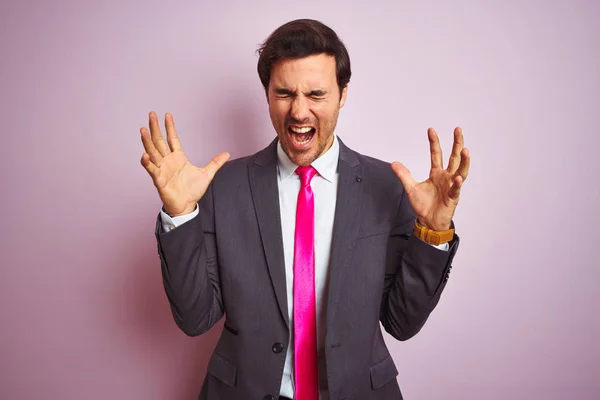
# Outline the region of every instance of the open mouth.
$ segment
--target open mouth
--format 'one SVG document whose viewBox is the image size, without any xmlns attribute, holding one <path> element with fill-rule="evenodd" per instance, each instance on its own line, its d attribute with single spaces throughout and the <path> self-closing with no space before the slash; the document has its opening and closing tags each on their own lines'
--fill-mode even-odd
<svg viewBox="0 0 600 400">
<path fill-rule="evenodd" d="M 292 145 L 299 150 L 304 149 L 308 147 L 312 141 L 316 133 L 316 129 L 312 127 L 308 127 L 288 126 L 288 133 L 290 136 Z"/>
</svg>

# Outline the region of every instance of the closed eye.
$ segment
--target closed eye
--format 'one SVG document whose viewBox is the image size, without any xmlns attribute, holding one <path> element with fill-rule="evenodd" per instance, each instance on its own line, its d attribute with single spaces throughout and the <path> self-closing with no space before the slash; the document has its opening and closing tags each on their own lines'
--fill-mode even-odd
<svg viewBox="0 0 600 400">
<path fill-rule="evenodd" d="M 288 89 L 282 88 L 277 88 L 279 89 L 275 89 L 275 93 L 276 93 L 278 97 L 285 98 L 291 97 L 295 95 L 296 94 L 292 91 Z"/>
<path fill-rule="evenodd" d="M 310 92 L 309 92 L 307 96 L 312 97 L 310 98 L 320 99 L 325 97 L 327 93 L 326 91 L 320 90 L 314 90 Z"/>
</svg>

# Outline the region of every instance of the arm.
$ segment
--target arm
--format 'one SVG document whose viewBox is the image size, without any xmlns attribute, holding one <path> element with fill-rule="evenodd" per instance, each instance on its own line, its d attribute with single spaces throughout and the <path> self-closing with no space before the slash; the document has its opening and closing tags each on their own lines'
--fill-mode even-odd
<svg viewBox="0 0 600 400">
<path fill-rule="evenodd" d="M 457 127 L 454 131 L 454 142 L 447 168 L 443 168 L 442 152 L 438 136 L 434 129 L 428 129 L 428 137 L 430 145 L 431 167 L 429 178 L 421 183 L 416 182 L 406 167 L 398 162 L 391 163 L 392 168 L 401 182 L 404 189 L 388 245 L 384 288 L 380 317 L 385 330 L 399 340 L 406 340 L 418 333 L 437 304 L 447 281 L 452 261 L 458 247 L 459 239 L 456 234 L 450 243 L 448 251 L 437 249 L 422 241 L 413 234 L 413 224 L 417 218 L 422 225 L 436 231 L 442 231 L 454 228 L 453 218 L 459 199 L 461 188 L 467 177 L 470 164 L 469 151 L 465 148 L 462 130 Z"/>
<path fill-rule="evenodd" d="M 156 225 L 156 236 L 162 271 L 163 285 L 169 301 L 172 314 L 178 327 L 189 336 L 196 336 L 206 332 L 224 315 L 220 286 L 216 249 L 211 185 L 198 204 L 197 215 L 168 232 L 164 232 L 164 218 L 159 215 Z"/>
<path fill-rule="evenodd" d="M 418 333 L 437 304 L 447 281 L 452 261 L 458 247 L 459 239 L 456 235 L 453 241 L 449 243 L 448 251 L 437 248 L 421 240 L 413 234 L 413 225 L 416 218 L 404 193 L 403 194 L 388 244 L 384 289 L 381 307 L 380 320 L 386 331 L 399 340 L 406 340 Z"/>
<path fill-rule="evenodd" d="M 159 127 L 157 115 L 151 111 L 149 118 L 150 133 L 146 127 L 140 129 L 141 138 L 145 151 L 142 155 L 141 164 L 151 177 L 163 204 L 164 212 L 173 217 L 158 215 L 155 232 L 161 263 L 163 282 L 175 322 L 187 334 L 191 336 L 199 335 L 210 329 L 223 315 L 223 308 L 219 280 L 215 239 L 213 197 L 211 183 L 216 173 L 229 157 L 229 153 L 221 153 L 213 158 L 203 169 L 191 164 L 182 149 L 171 114 L 165 115 L 165 126 L 168 135 L 166 144 Z M 198 215 L 192 216 L 197 209 Z"/>
</svg>

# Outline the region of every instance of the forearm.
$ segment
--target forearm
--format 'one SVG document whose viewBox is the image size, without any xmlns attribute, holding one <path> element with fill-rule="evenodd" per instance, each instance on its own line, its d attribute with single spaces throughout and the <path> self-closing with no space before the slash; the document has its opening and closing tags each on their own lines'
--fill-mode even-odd
<svg viewBox="0 0 600 400">
<path fill-rule="evenodd" d="M 388 258 L 388 272 L 386 276 L 385 290 L 382 303 L 380 319 L 386 331 L 399 340 L 407 340 L 420 331 L 438 302 L 446 283 L 451 263 L 458 245 L 458 236 L 447 251 L 437 249 L 422 241 L 412 234 L 409 239 L 391 239 L 397 241 L 402 240 L 406 243 L 397 245 L 395 249 L 389 249 L 393 253 Z"/>
<path fill-rule="evenodd" d="M 162 228 L 164 221 L 159 217 L 156 235 L 161 264 L 163 283 L 175 322 L 187 335 L 196 336 L 208 331 L 223 315 L 223 308 L 220 291 L 214 234 L 203 225 L 202 215 L 199 215 L 166 233 Z"/>
<path fill-rule="evenodd" d="M 452 260 L 455 254 L 460 240 L 456 234 L 452 241 L 439 246 L 434 246 L 421 240 L 413 233 L 416 217 L 405 195 L 403 195 L 399 205 L 393 228 L 388 242 L 384 288 L 381 306 L 380 319 L 386 331 L 399 340 L 407 340 L 420 331 L 438 302 L 447 280 Z"/>
</svg>

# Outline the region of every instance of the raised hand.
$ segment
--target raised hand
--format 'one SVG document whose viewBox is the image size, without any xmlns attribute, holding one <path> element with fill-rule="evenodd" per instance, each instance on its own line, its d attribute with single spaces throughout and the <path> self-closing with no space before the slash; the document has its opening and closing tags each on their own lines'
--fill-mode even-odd
<svg viewBox="0 0 600 400">
<path fill-rule="evenodd" d="M 430 144 L 431 160 L 431 167 L 429 178 L 423 182 L 417 183 L 410 174 L 409 170 L 402 164 L 398 162 L 392 162 L 392 168 L 404 186 L 409 201 L 421 224 L 431 229 L 439 231 L 449 229 L 458 203 L 461 188 L 467 177 L 470 164 L 470 157 L 468 149 L 464 147 L 464 140 L 461 128 L 457 127 L 454 131 L 454 142 L 447 169 L 443 169 L 442 151 L 437 134 L 433 128 L 428 128 L 428 136 Z"/>
<path fill-rule="evenodd" d="M 217 171 L 230 157 L 229 153 L 221 153 L 216 156 L 203 168 L 196 167 L 190 163 L 182 150 L 175 128 L 172 115 L 166 114 L 165 119 L 168 147 L 164 140 L 159 126 L 157 114 L 150 112 L 149 117 L 150 134 L 145 127 L 140 129 L 141 138 L 145 151 L 141 159 L 141 163 L 151 177 L 162 201 L 165 211 L 172 216 L 182 215 L 194 211 L 197 203 L 204 194 Z"/>
</svg>

